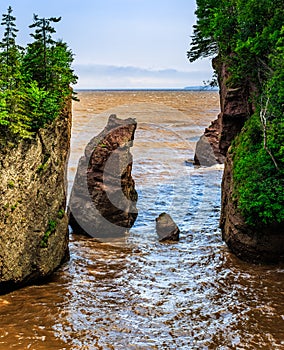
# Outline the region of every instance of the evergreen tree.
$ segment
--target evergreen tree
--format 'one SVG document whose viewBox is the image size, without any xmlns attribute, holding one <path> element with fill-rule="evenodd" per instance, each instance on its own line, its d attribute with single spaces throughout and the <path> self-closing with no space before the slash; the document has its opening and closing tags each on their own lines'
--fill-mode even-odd
<svg viewBox="0 0 284 350">
<path fill-rule="evenodd" d="M 28 45 L 26 53 L 23 60 L 23 75 L 26 83 L 29 87 L 28 93 L 32 95 L 31 99 L 27 99 L 27 108 L 33 116 L 32 128 L 36 129 L 53 120 L 57 117 L 64 104 L 67 97 L 71 95 L 70 86 L 71 83 L 76 83 L 77 79 L 71 67 L 73 60 L 73 54 L 68 48 L 67 44 L 61 41 L 55 41 L 52 36 L 56 31 L 50 24 L 60 22 L 61 17 L 57 18 L 53 17 L 49 18 L 40 18 L 34 14 L 34 22 L 29 28 L 35 28 L 35 32 L 31 34 L 34 41 Z M 37 100 L 38 105 L 34 116 L 33 114 L 34 104 Z"/>
<path fill-rule="evenodd" d="M 28 45 L 25 50 L 19 47 L 16 43 L 16 36 L 17 30 L 15 24 L 16 19 L 12 14 L 12 8 L 9 6 L 7 14 L 3 14 L 3 19 L 1 25 L 5 27 L 3 40 L 0 43 L 0 143 L 5 144 L 8 138 L 11 142 L 16 142 L 22 138 L 31 138 L 38 129 L 53 121 L 60 113 L 66 102 L 66 98 L 71 98 L 71 94 L 70 84 L 75 83 L 77 79 L 71 67 L 73 60 L 73 55 L 67 44 L 61 41 L 55 41 L 52 36 L 56 31 L 50 24 L 59 22 L 61 18 L 49 17 L 51 18 L 40 18 L 34 14 L 34 23 L 29 27 L 36 29 L 31 35 L 34 41 Z"/>
<path fill-rule="evenodd" d="M 39 86 L 48 89 L 50 85 L 52 77 L 51 71 L 52 67 L 50 63 L 51 53 L 51 48 L 57 43 L 53 40 L 52 35 L 57 31 L 51 26 L 51 22 L 56 23 L 60 21 L 61 17 L 57 18 L 53 17 L 49 18 L 40 18 L 34 14 L 34 23 L 28 27 L 35 28 L 35 33 L 30 34 L 34 39 L 34 43 L 28 44 L 27 53 L 24 59 L 24 69 L 30 80 L 34 80 L 38 82 Z"/>
<path fill-rule="evenodd" d="M 25 96 L 24 87 L 22 83 L 21 70 L 21 66 L 22 48 L 16 44 L 17 29 L 15 23 L 16 18 L 12 14 L 12 8 L 9 6 L 7 13 L 3 15 L 1 25 L 5 26 L 3 39 L 0 43 L 0 82 L 1 86 L 0 95 L 0 121 L 2 138 L 13 137 L 31 137 L 30 124 L 30 118 L 24 113 L 24 104 Z"/>
<path fill-rule="evenodd" d="M 1 54 L 0 53 L 1 61 L 1 76 L 2 80 L 6 82 L 10 88 L 18 77 L 19 59 L 19 48 L 16 44 L 16 37 L 18 30 L 16 27 L 15 22 L 16 18 L 12 14 L 12 9 L 13 8 L 9 7 L 7 13 L 3 15 L 3 19 L 2 20 L 1 25 L 5 26 L 4 36 L 0 44 Z"/>
<path fill-rule="evenodd" d="M 284 13 L 284 5 L 282 0 L 269 1 L 271 0 L 197 0 L 197 22 L 194 28 L 191 49 L 188 53 L 188 57 L 192 62 L 201 57 L 218 55 L 219 61 L 225 62 L 229 68 L 231 76 L 226 82 L 228 87 L 254 85 L 254 92 L 248 99 L 253 100 L 256 111 L 246 123 L 241 133 L 234 141 L 232 149 L 234 164 L 233 174 L 234 184 L 234 197 L 247 222 L 252 225 L 258 225 L 280 223 L 284 221 L 284 106 L 284 27 L 283 23 Z"/>
</svg>

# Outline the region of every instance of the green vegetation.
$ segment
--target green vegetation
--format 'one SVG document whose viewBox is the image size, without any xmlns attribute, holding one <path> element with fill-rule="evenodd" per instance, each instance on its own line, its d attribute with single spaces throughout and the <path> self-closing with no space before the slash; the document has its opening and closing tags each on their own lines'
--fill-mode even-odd
<svg viewBox="0 0 284 350">
<path fill-rule="evenodd" d="M 48 226 L 46 231 L 40 243 L 40 247 L 42 248 L 46 248 L 48 244 L 48 240 L 50 235 L 56 230 L 57 222 L 53 220 L 51 220 L 48 222 Z"/>
<path fill-rule="evenodd" d="M 46 248 L 48 245 L 48 240 L 51 234 L 55 232 L 58 222 L 58 220 L 60 220 L 64 218 L 65 214 L 65 210 L 62 208 L 60 208 L 57 214 L 57 218 L 54 220 L 49 220 L 47 228 L 43 237 L 40 243 L 40 247 L 42 248 Z"/>
<path fill-rule="evenodd" d="M 39 165 L 36 172 L 39 174 L 43 173 L 48 167 L 48 162 L 50 158 L 50 154 L 45 154 L 44 157 L 43 163 Z"/>
<path fill-rule="evenodd" d="M 65 214 L 65 210 L 61 208 L 58 212 L 57 214 L 57 218 L 60 219 L 62 219 L 63 218 Z"/>
<path fill-rule="evenodd" d="M 254 114 L 246 124 L 243 131 L 235 141 L 231 151 L 233 152 L 234 166 L 233 172 L 235 187 L 235 195 L 239 206 L 248 224 L 254 225 L 261 224 L 266 224 L 284 221 L 284 187 L 283 150 L 282 151 L 282 157 L 279 152 L 281 147 L 283 148 L 284 143 L 283 132 L 282 135 L 282 143 L 279 145 L 280 134 L 273 132 L 274 137 L 269 138 L 269 147 L 273 152 L 278 164 L 279 171 L 275 166 L 266 150 L 264 149 L 262 141 L 261 123 L 257 114 Z"/>
<path fill-rule="evenodd" d="M 18 203 L 17 203 L 11 206 L 11 212 L 14 212 L 15 208 L 16 209 L 18 205 Z"/>
<path fill-rule="evenodd" d="M 231 87 L 244 86 L 250 92 L 247 97 L 252 101 L 255 107 L 255 112 L 247 122 L 241 133 L 235 140 L 231 150 L 234 162 L 233 176 L 234 182 L 234 197 L 248 224 L 256 226 L 266 224 L 280 223 L 284 221 L 284 76 L 284 6 L 283 1 L 277 0 L 272 2 L 268 0 L 197 0 L 197 19 L 192 40 L 191 49 L 188 53 L 189 60 L 194 61 L 199 58 L 217 55 L 219 60 L 226 63 L 230 70 L 231 76 L 227 83 Z"/>
<path fill-rule="evenodd" d="M 35 14 L 33 22 L 29 27 L 35 30 L 31 35 L 33 42 L 29 43 L 25 49 L 16 44 L 17 29 L 15 23 L 16 18 L 12 14 L 12 8 L 9 7 L 7 13 L 3 15 L 1 24 L 4 29 L 3 39 L 0 43 L 0 145 L 5 145 L 9 142 L 14 143 L 21 139 L 32 138 L 38 129 L 51 122 L 57 117 L 62 109 L 67 98 L 71 96 L 70 84 L 76 83 L 77 78 L 71 68 L 73 60 L 73 54 L 68 48 L 67 44 L 61 41 L 55 41 L 52 37 L 56 30 L 50 24 L 59 22 L 61 18 L 40 18 Z"/>
<path fill-rule="evenodd" d="M 7 187 L 11 189 L 15 187 L 15 185 L 14 181 L 10 180 L 9 180 L 7 184 L 9 186 Z"/>
</svg>

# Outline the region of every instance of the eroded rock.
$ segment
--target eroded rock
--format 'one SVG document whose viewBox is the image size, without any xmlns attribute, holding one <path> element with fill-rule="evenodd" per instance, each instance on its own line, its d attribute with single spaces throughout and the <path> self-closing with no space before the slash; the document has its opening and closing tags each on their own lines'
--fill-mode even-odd
<svg viewBox="0 0 284 350">
<path fill-rule="evenodd" d="M 202 135 L 198 141 L 196 145 L 194 160 L 194 165 L 208 166 L 212 166 L 216 164 L 223 162 L 223 158 L 219 157 L 220 158 L 216 158 L 214 151 L 213 142 L 208 136 L 204 135 Z"/>
<path fill-rule="evenodd" d="M 135 222 L 137 215 L 136 203 L 138 198 L 134 181 L 131 175 L 132 165 L 132 156 L 130 152 L 130 148 L 133 144 L 134 135 L 137 124 L 135 119 L 130 118 L 123 120 L 116 117 L 116 115 L 111 115 L 105 128 L 100 134 L 92 139 L 86 147 L 84 156 L 80 159 L 69 203 L 70 220 L 70 224 L 74 232 L 98 238 L 102 238 L 114 237 L 125 233 Z"/>
<path fill-rule="evenodd" d="M 195 164 L 200 165 L 212 165 L 212 154 L 215 158 L 215 162 L 220 164 L 224 163 L 227 151 L 236 135 L 238 135 L 247 119 L 254 113 L 254 107 L 250 101 L 250 97 L 253 93 L 254 86 L 243 86 L 232 88 L 228 88 L 228 81 L 230 78 L 229 68 L 225 62 L 221 62 L 220 58 L 218 58 L 213 59 L 213 68 L 217 71 L 218 75 L 220 102 L 221 111 L 216 120 L 213 121 L 209 127 L 205 129 L 204 134 L 201 138 L 200 143 L 197 143 L 197 146 L 195 154 Z M 211 152 L 208 146 L 209 144 L 211 147 Z M 210 158 L 206 161 L 208 154 Z M 204 137 L 209 141 L 205 142 Z"/>
<path fill-rule="evenodd" d="M 165 213 L 161 213 L 157 219 L 156 217 L 156 230 L 159 237 L 159 241 L 161 242 L 166 241 L 179 241 L 179 235 L 180 231 L 178 227 L 169 214 Z"/>
<path fill-rule="evenodd" d="M 71 131 L 71 100 L 61 115 L 49 127 L 39 130 L 34 140 L 21 142 L 16 147 L 0 151 L 1 160 L 0 177 L 0 294 L 28 283 L 32 283 L 49 275 L 69 257 L 68 244 L 68 219 L 65 212 L 66 202 L 66 166 L 68 157 Z"/>
</svg>

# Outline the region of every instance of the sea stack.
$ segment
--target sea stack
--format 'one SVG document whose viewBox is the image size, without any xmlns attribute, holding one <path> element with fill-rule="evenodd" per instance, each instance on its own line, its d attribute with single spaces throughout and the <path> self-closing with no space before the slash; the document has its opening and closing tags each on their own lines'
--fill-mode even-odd
<svg viewBox="0 0 284 350">
<path fill-rule="evenodd" d="M 69 205 L 70 225 L 75 233 L 87 235 L 100 239 L 116 237 L 125 233 L 131 228 L 135 221 L 137 216 L 136 202 L 138 197 L 135 188 L 135 184 L 131 174 L 132 168 L 132 156 L 129 149 L 133 146 L 134 135 L 137 124 L 134 118 L 130 118 L 123 120 L 116 117 L 116 115 L 111 115 L 106 126 L 102 132 L 91 140 L 86 147 L 83 157 L 80 159 L 71 194 Z"/>
<path fill-rule="evenodd" d="M 49 275 L 69 257 L 68 244 L 68 218 L 65 212 L 66 202 L 66 166 L 69 152 L 71 129 L 71 98 L 62 113 L 48 126 L 39 130 L 32 140 L 22 141 L 13 147 L 0 150 L 1 163 L 0 176 L 0 294 L 8 291 L 39 280 Z"/>
</svg>

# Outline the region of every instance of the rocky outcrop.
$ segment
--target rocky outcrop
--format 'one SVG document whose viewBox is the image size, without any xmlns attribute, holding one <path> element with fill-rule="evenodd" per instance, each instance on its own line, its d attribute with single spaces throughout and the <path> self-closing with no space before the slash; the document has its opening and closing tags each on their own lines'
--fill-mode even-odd
<svg viewBox="0 0 284 350">
<path fill-rule="evenodd" d="M 68 219 L 65 213 L 66 199 L 66 183 L 65 179 L 71 129 L 71 100 L 61 115 L 49 127 L 39 130 L 34 140 L 22 142 L 12 148 L 1 150 L 0 187 L 0 294 L 9 290 L 43 278 L 51 274 L 64 261 L 68 258 Z"/>
<path fill-rule="evenodd" d="M 219 86 L 220 104 L 221 111 L 216 120 L 212 122 L 210 126 L 206 128 L 204 134 L 197 146 L 195 154 L 195 164 L 207 166 L 214 164 L 214 160 L 212 163 L 212 155 L 215 155 L 215 163 L 224 163 L 228 148 L 235 137 L 241 130 L 248 117 L 253 113 L 254 108 L 250 100 L 250 96 L 254 87 L 244 85 L 242 86 L 233 88 L 229 87 L 230 76 L 228 66 L 217 57 L 213 61 L 213 66 L 217 73 Z M 207 159 L 209 153 L 211 159 Z M 209 144 L 211 147 L 211 151 L 208 146 Z M 205 137 L 208 142 L 203 139 Z"/>
<path fill-rule="evenodd" d="M 133 144 L 134 135 L 137 125 L 135 120 L 131 118 L 123 120 L 117 118 L 116 115 L 111 115 L 105 128 L 100 134 L 92 139 L 86 147 L 84 156 L 80 159 L 69 203 L 70 225 L 75 233 L 89 235 L 101 239 L 118 236 L 124 234 L 135 222 L 137 215 L 136 203 L 137 201 L 137 193 L 134 186 L 134 181 L 131 175 L 132 165 L 132 156 L 130 152 L 130 148 Z"/>
<path fill-rule="evenodd" d="M 161 242 L 168 241 L 179 241 L 179 235 L 180 231 L 178 227 L 169 214 L 165 213 L 161 213 L 157 219 L 156 217 L 156 230 L 159 237 L 159 241 Z"/>
<path fill-rule="evenodd" d="M 269 226 L 256 227 L 252 227 L 246 224 L 243 217 L 237 207 L 237 202 L 233 196 L 234 184 L 232 176 L 233 163 L 232 156 L 229 152 L 226 161 L 222 184 L 222 209 L 220 223 L 223 239 L 226 243 L 232 252 L 242 259 L 247 261 L 259 263 L 260 262 L 275 262 L 284 261 L 284 246 L 283 223 Z"/>
<path fill-rule="evenodd" d="M 276 262 L 284 260 L 284 247 L 283 224 L 276 224 L 268 226 L 254 227 L 247 225 L 238 207 L 237 198 L 233 196 L 234 190 L 234 183 L 232 174 L 233 166 L 233 157 L 228 150 L 233 140 L 240 132 L 245 122 L 254 112 L 255 108 L 251 101 L 253 96 L 257 95 L 256 88 L 248 81 L 242 86 L 230 87 L 230 75 L 227 63 L 223 62 L 217 57 L 213 62 L 213 66 L 217 72 L 218 79 L 220 90 L 220 101 L 221 111 L 217 119 L 208 127 L 196 146 L 195 163 L 200 165 L 209 166 L 215 163 L 222 163 L 226 158 L 222 184 L 222 199 L 220 224 L 223 239 L 226 243 L 231 251 L 241 259 L 252 262 Z"/>
</svg>

